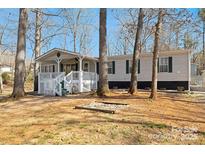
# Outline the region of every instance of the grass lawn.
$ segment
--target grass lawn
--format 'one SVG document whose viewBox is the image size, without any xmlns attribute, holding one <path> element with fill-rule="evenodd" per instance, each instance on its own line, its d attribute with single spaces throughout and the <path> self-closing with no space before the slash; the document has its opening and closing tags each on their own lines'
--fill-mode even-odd
<svg viewBox="0 0 205 154">
<path fill-rule="evenodd" d="M 111 97 L 105 98 L 99 98 L 91 94 L 73 95 L 62 97 L 51 97 L 28 95 L 24 98 L 19 100 L 13 100 L 7 99 L 1 95 L 0 98 L 0 144 L 205 144 L 205 97 L 198 95 L 179 94 L 169 93 L 160 93 L 157 101 L 148 100 L 149 92 L 141 92 L 136 96 L 129 96 L 128 94 L 118 91 L 114 91 Z M 75 105 L 86 104 L 101 100 L 105 101 L 125 103 L 129 104 L 128 108 L 119 111 L 115 114 L 111 114 L 93 111 L 74 109 Z M 9 91 L 6 91 L 3 95 L 7 95 Z"/>
</svg>

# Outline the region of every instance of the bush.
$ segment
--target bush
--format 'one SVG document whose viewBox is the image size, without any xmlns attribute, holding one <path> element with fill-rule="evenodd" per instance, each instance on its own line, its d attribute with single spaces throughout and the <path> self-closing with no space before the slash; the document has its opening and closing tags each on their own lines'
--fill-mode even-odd
<svg viewBox="0 0 205 154">
<path fill-rule="evenodd" d="M 9 73 L 5 72 L 1 74 L 3 75 L 2 76 L 3 84 L 8 84 L 11 79 Z"/>
</svg>

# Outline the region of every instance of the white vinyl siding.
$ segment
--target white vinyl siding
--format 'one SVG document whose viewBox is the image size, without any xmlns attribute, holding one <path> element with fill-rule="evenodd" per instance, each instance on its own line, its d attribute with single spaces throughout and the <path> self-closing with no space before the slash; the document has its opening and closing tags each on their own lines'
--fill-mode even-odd
<svg viewBox="0 0 205 154">
<path fill-rule="evenodd" d="M 186 54 L 185 52 L 181 53 L 180 52 L 175 54 L 159 55 L 159 58 L 168 57 L 172 57 L 172 72 L 169 72 L 169 65 L 168 67 L 168 71 L 166 72 L 160 73 L 159 71 L 158 76 L 158 81 L 188 81 L 189 79 L 189 70 L 188 51 Z M 111 81 L 130 81 L 131 75 L 130 73 L 126 73 L 126 62 L 127 60 L 131 61 L 132 59 L 132 55 L 127 55 L 123 56 L 118 56 L 108 57 L 109 62 L 113 61 L 114 59 L 115 63 L 115 74 L 108 74 L 108 80 Z M 144 56 L 142 55 L 141 54 L 140 61 L 140 72 L 138 75 L 138 81 L 151 81 L 152 79 L 152 54 Z"/>
</svg>

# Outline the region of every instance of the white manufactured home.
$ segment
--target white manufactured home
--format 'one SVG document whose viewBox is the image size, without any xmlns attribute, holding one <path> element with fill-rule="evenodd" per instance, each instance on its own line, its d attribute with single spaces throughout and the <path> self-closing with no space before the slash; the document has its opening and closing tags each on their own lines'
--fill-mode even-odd
<svg viewBox="0 0 205 154">
<path fill-rule="evenodd" d="M 182 50 L 179 50 L 175 51 L 167 51 L 161 52 L 159 53 L 158 64 L 158 89 L 171 89 L 173 90 L 178 88 L 176 87 L 184 87 L 184 89 L 188 90 L 189 88 L 189 82 L 191 81 L 190 70 L 190 52 L 188 51 Z M 130 83 L 131 74 L 132 60 L 132 55 L 121 55 L 117 56 L 112 56 L 108 57 L 109 63 L 110 68 L 108 68 L 108 72 L 111 67 L 115 67 L 114 72 L 110 72 L 109 76 L 109 84 L 110 88 L 128 88 Z M 141 89 L 151 88 L 152 72 L 152 53 L 141 53 L 141 54 L 138 60 L 137 64 L 138 76 L 137 74 L 138 82 L 138 88 Z M 113 64 L 115 65 L 110 65 Z"/>
<path fill-rule="evenodd" d="M 97 89 L 99 68 L 98 58 L 88 56 L 84 56 L 77 53 L 69 52 L 65 50 L 55 48 L 42 55 L 37 58 L 36 61 L 39 67 L 38 80 L 38 94 L 59 95 L 61 96 L 67 93 L 92 91 Z M 190 72 L 190 52 L 183 50 L 176 51 L 172 51 L 160 52 L 159 56 L 158 65 L 158 89 L 162 88 L 165 89 L 177 89 L 177 87 L 184 87 L 185 90 L 189 90 L 189 84 L 191 79 Z M 109 88 L 118 88 L 120 89 L 129 87 L 131 74 L 130 75 L 132 64 L 132 55 L 118 55 L 114 56 L 108 56 L 108 72 Z M 151 87 L 152 63 L 152 53 L 142 53 L 139 58 L 137 63 L 138 81 L 138 89 L 145 89 Z"/>
</svg>

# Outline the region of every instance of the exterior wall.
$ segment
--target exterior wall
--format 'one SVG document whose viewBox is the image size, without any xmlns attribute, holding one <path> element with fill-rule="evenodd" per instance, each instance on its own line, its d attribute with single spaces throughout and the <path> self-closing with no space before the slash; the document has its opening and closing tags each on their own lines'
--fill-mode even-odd
<svg viewBox="0 0 205 154">
<path fill-rule="evenodd" d="M 161 55 L 158 57 L 172 57 L 172 72 L 159 72 L 158 75 L 158 81 L 189 81 L 189 68 L 188 54 L 186 54 L 182 53 L 184 54 L 169 55 Z M 108 80 L 111 81 L 130 81 L 131 74 L 126 74 L 126 60 L 132 60 L 132 55 L 128 55 L 130 56 L 118 57 L 108 57 L 108 61 L 115 61 L 115 74 L 109 74 L 108 76 Z M 152 56 L 151 54 L 149 55 L 142 55 L 140 58 L 140 72 L 138 75 L 138 81 L 151 81 L 152 71 Z"/>
</svg>

